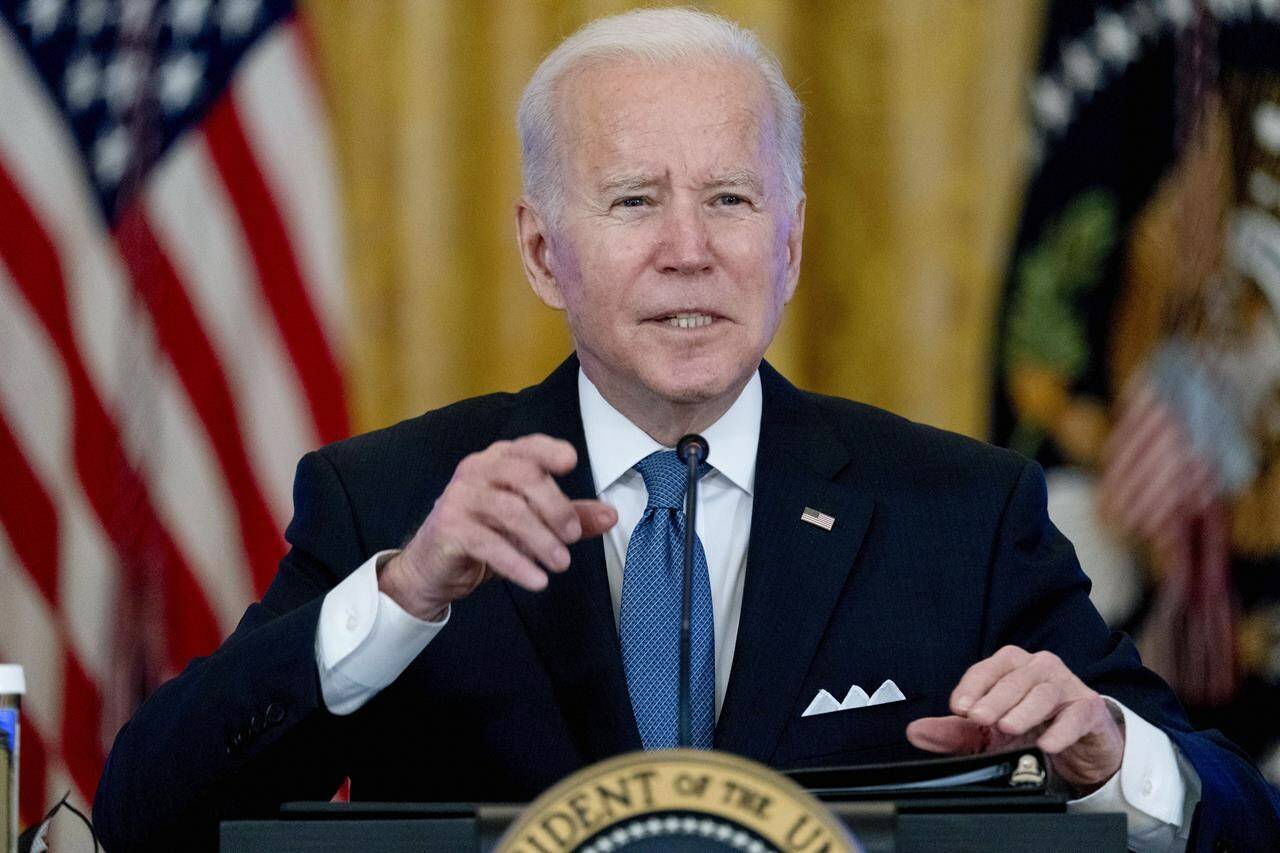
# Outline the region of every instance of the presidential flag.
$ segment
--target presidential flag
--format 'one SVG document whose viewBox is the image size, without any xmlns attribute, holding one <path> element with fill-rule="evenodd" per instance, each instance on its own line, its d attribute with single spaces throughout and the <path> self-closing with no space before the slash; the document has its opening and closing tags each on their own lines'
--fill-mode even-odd
<svg viewBox="0 0 1280 853">
<path fill-rule="evenodd" d="M 290 515 L 292 469 L 304 451 L 349 433 L 342 369 L 344 302 L 340 223 L 331 153 L 307 34 L 290 3 L 271 0 L 0 0 L 0 659 L 27 667 L 20 811 L 23 824 L 33 822 L 68 789 L 82 803 L 91 800 L 112 735 L 143 695 L 194 657 L 212 651 L 269 582 L 285 547 L 281 533 Z"/>
<path fill-rule="evenodd" d="M 1272 721 L 1280 710 L 1280 4 L 1271 0 L 1060 0 L 1050 4 L 1039 68 L 1030 89 L 1032 174 L 1008 275 L 999 328 L 993 436 L 1046 465 L 1051 514 L 1074 540 L 1101 609 L 1113 625 L 1135 632 L 1146 663 L 1172 683 L 1198 724 L 1218 727 L 1260 758 L 1276 755 L 1267 772 L 1280 781 L 1280 744 Z"/>
</svg>

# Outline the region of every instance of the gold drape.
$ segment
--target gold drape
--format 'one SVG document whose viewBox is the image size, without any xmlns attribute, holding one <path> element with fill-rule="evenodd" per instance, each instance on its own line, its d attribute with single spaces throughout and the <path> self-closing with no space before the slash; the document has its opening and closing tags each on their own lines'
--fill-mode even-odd
<svg viewBox="0 0 1280 853">
<path fill-rule="evenodd" d="M 808 216 L 801 286 L 768 357 L 799 385 L 880 405 L 920 420 L 978 435 L 985 430 L 991 323 L 1023 175 L 1023 101 L 1043 13 L 1040 0 L 862 0 L 846 3 L 727 0 L 700 5 L 752 27 L 777 52 L 806 109 Z M 644 4 L 611 0 L 313 0 L 304 4 L 315 38 L 317 58 L 335 133 L 345 204 L 354 324 L 351 381 L 356 426 L 366 430 L 469 395 L 535 383 L 569 352 L 562 317 L 539 303 L 524 281 L 514 241 L 513 206 L 520 193 L 514 109 L 525 81 L 545 51 L 588 19 Z"/>
</svg>

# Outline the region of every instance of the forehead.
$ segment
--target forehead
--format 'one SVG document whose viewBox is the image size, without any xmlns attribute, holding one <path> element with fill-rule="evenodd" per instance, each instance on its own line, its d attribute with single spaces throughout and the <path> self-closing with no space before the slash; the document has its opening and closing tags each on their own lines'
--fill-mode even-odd
<svg viewBox="0 0 1280 853">
<path fill-rule="evenodd" d="M 644 169 L 696 171 L 760 167 L 761 160 L 771 155 L 773 132 L 772 110 L 763 78 L 752 66 L 742 60 L 712 59 L 658 65 L 639 59 L 598 60 L 570 73 L 561 94 L 560 117 L 567 141 L 565 153 L 572 171 L 594 173 L 619 169 Z"/>
</svg>

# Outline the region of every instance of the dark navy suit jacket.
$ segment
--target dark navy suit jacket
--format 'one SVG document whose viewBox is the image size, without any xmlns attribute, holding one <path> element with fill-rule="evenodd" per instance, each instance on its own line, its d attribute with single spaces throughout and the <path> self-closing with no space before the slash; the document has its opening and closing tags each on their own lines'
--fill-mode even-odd
<svg viewBox="0 0 1280 853">
<path fill-rule="evenodd" d="M 378 550 L 402 546 L 422 522 L 461 459 L 499 439 L 541 432 L 571 440 L 583 461 L 560 484 L 571 498 L 595 496 L 577 401 L 577 358 L 571 358 L 543 383 L 519 393 L 475 398 L 309 454 L 298 465 L 288 553 L 262 603 L 252 605 L 223 647 L 157 690 L 117 737 L 95 801 L 94 815 L 109 850 L 213 848 L 220 818 L 272 815 L 283 801 L 327 799 L 348 775 L 353 798 L 371 800 L 522 801 L 590 762 L 641 747 L 627 693 L 599 538 L 574 545 L 571 569 L 535 595 L 503 582 L 489 582 L 455 605 L 449 624 L 396 682 L 350 717 L 333 717 L 323 706 L 315 660 L 316 623 L 324 594 Z M 1008 644 L 1055 651 L 1088 683 L 1164 729 L 1195 767 L 1204 785 L 1194 846 L 1207 850 L 1220 841 L 1248 850 L 1280 846 L 1277 795 L 1232 745 L 1215 734 L 1193 733 L 1169 688 L 1142 666 L 1130 640 L 1107 629 L 1088 599 L 1088 584 L 1069 544 L 1047 520 L 1043 477 L 1037 466 L 1010 453 L 855 403 L 798 391 L 766 364 L 761 367 L 764 398 L 751 531 L 738 641 L 714 744 L 780 768 L 919 758 L 904 736 L 909 720 L 946 713 L 949 693 L 969 666 Z M 890 678 L 907 700 L 849 712 L 800 716 L 820 688 L 840 697 L 854 683 L 871 692 Z M 836 518 L 830 532 L 799 520 L 806 506 Z"/>
</svg>

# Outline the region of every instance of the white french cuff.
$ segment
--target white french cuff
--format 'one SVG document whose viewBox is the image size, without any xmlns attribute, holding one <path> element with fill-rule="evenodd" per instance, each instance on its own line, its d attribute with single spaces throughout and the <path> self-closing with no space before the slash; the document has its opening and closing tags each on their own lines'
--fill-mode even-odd
<svg viewBox="0 0 1280 853">
<path fill-rule="evenodd" d="M 1186 815 L 1190 814 L 1188 792 L 1198 801 L 1200 788 L 1198 776 L 1190 765 L 1180 761 L 1173 743 L 1165 733 L 1114 699 L 1103 697 L 1110 707 L 1122 715 L 1125 727 L 1125 745 L 1120 770 L 1098 790 L 1067 805 L 1070 812 L 1120 812 L 1126 814 L 1130 846 L 1135 850 L 1185 848 Z"/>
<path fill-rule="evenodd" d="M 324 703 L 331 713 L 342 715 L 353 713 L 398 677 L 449 621 L 451 608 L 438 623 L 416 619 L 378 589 L 377 572 L 398 550 L 378 552 L 325 595 L 316 634 L 316 657 Z"/>
</svg>

